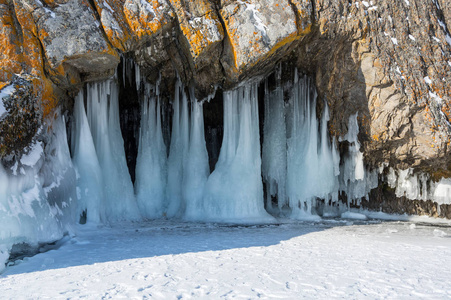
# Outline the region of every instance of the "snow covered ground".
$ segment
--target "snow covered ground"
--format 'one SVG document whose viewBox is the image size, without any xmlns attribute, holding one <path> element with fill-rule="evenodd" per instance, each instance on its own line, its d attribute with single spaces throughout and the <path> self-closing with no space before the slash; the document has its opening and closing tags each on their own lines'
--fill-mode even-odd
<svg viewBox="0 0 451 300">
<path fill-rule="evenodd" d="M 197 299 L 210 298 L 261 298 L 266 299 L 333 298 L 358 299 L 367 298 L 451 298 L 451 227 L 449 223 L 445 225 L 394 221 L 366 221 L 335 219 L 316 223 L 287 221 L 277 225 L 251 226 L 234 226 L 166 221 L 158 221 L 97 227 L 78 226 L 75 237 L 67 238 L 59 248 L 25 259 L 6 269 L 0 276 L 0 298 L 75 298 L 86 297 L 90 299 L 109 298 Z"/>
</svg>

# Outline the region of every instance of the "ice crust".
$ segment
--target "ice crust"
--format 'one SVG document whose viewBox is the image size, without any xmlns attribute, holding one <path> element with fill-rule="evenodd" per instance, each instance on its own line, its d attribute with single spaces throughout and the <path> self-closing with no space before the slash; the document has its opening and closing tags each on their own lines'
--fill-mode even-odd
<svg viewBox="0 0 451 300">
<path fill-rule="evenodd" d="M 447 178 L 442 178 L 436 182 L 432 181 L 430 177 L 423 173 L 415 173 L 413 169 L 395 170 L 393 168 L 389 168 L 386 180 L 390 187 L 394 188 L 396 196 L 400 197 L 404 196 L 409 199 L 414 200 L 432 200 L 440 205 L 443 204 L 451 204 L 451 179 Z"/>
<path fill-rule="evenodd" d="M 61 115 L 52 124 L 53 131 L 44 150 L 40 141 L 34 142 L 27 153 L 23 155 L 12 169 L 7 169 L 0 163 L 0 272 L 9 256 L 9 251 L 14 244 L 25 243 L 35 247 L 42 242 L 51 242 L 62 238 L 65 233 L 71 232 L 71 225 L 75 223 L 76 195 L 75 183 L 76 175 L 71 160 L 67 141 L 65 120 Z"/>
</svg>

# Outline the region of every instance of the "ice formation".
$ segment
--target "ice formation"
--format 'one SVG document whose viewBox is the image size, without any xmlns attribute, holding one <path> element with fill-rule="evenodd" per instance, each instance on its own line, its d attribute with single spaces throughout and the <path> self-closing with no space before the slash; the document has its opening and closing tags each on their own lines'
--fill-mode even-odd
<svg viewBox="0 0 451 300">
<path fill-rule="evenodd" d="M 142 215 L 147 218 L 158 218 L 164 216 L 166 197 L 167 163 L 167 152 L 162 133 L 160 101 L 157 88 L 152 88 L 149 84 L 145 84 L 144 97 L 141 108 L 141 124 L 139 136 L 139 147 L 136 168 L 136 175 L 135 190 L 137 197 L 138 206 Z"/>
<path fill-rule="evenodd" d="M 194 96 L 194 90 L 190 89 L 191 107 L 190 130 L 190 136 L 187 161 L 185 161 L 183 181 L 183 197 L 186 204 L 185 218 L 189 220 L 198 220 L 203 218 L 203 195 L 205 185 L 210 174 L 207 149 L 206 148 L 204 133 L 203 102 L 198 102 Z"/>
<path fill-rule="evenodd" d="M 128 168 L 126 163 L 125 154 L 119 121 L 118 88 L 115 80 L 109 80 L 99 83 L 90 83 L 87 87 L 87 116 L 92 135 L 97 156 L 102 174 L 102 185 L 104 197 L 104 207 L 106 220 L 110 221 L 127 220 L 135 220 L 140 218 L 132 184 Z"/>
<path fill-rule="evenodd" d="M 348 151 L 342 158 L 342 163 L 340 166 L 340 191 L 345 192 L 348 199 L 348 205 L 352 201 L 356 202 L 356 204 L 360 204 L 360 198 L 367 197 L 370 191 L 378 186 L 378 172 L 375 170 L 371 171 L 364 169 L 363 154 L 360 150 L 360 144 L 357 137 L 359 130 L 357 114 L 355 114 L 350 116 L 348 123 L 348 133 L 339 141 L 348 141 L 349 143 Z"/>
<path fill-rule="evenodd" d="M 189 126 L 188 99 L 180 80 L 176 82 L 175 95 L 173 103 L 173 111 L 174 109 L 172 128 L 170 151 L 168 159 L 168 170 L 167 193 L 168 204 L 167 213 L 167 217 L 181 216 L 185 209 L 185 204 L 183 200 L 183 183 L 184 165 L 186 161 L 189 147 Z"/>
<path fill-rule="evenodd" d="M 273 222 L 274 218 L 268 214 L 289 213 L 293 219 L 317 219 L 322 216 L 362 217 L 354 213 L 346 213 L 351 201 L 356 204 L 378 185 L 379 179 L 387 181 L 398 197 L 405 196 L 409 199 L 432 200 L 440 204 L 451 204 L 451 179 L 443 179 L 435 183 L 425 174 L 416 174 L 411 170 L 388 170 L 387 176 L 381 175 L 383 169 L 371 171 L 365 167 L 361 147 L 357 137 L 359 132 L 358 115 L 352 115 L 349 120 L 347 135 L 340 137 L 339 142 L 347 141 L 348 147 L 340 157 L 335 139 L 331 139 L 328 132 L 329 111 L 326 103 L 319 119 L 317 116 L 317 95 L 311 79 L 296 73 L 292 82 L 282 85 L 280 70 L 276 75 L 276 88 L 265 87 L 263 144 L 260 150 L 258 99 L 258 84 L 250 82 L 223 94 L 224 116 L 224 134 L 219 157 L 213 172 L 209 174 L 209 163 L 204 134 L 203 102 L 196 100 L 193 88 L 185 89 L 180 80 L 176 83 L 172 104 L 173 114 L 170 144 L 166 145 L 164 139 L 163 116 L 158 83 L 154 86 L 144 82 L 136 65 L 133 79 L 131 61 L 124 63 L 123 81 L 136 86 L 141 104 L 141 122 L 136 170 L 136 180 L 133 186 L 126 160 L 119 119 L 119 90 L 115 78 L 101 82 L 88 84 L 75 100 L 71 137 L 72 159 L 68 150 L 65 119 L 60 112 L 52 124 L 51 137 L 46 141 L 37 140 L 23 156 L 10 166 L 0 163 L 0 268 L 13 244 L 25 242 L 31 244 L 59 239 L 83 215 L 89 223 L 104 223 L 145 218 L 175 217 L 190 220 L 244 223 Z M 347 206 L 339 201 L 340 194 L 347 197 Z M 266 200 L 264 199 L 263 182 L 266 188 Z"/>
<path fill-rule="evenodd" d="M 224 92 L 224 136 L 218 161 L 206 184 L 203 199 L 204 217 L 208 220 L 231 222 L 272 222 L 272 217 L 264 210 L 263 195 L 263 189 L 261 177 L 261 167 L 258 114 L 258 98 L 257 83 L 246 85 L 235 90 Z"/>
<path fill-rule="evenodd" d="M 76 176 L 70 157 L 66 134 L 66 125 L 63 117 L 59 116 L 52 124 L 53 132 L 45 148 L 41 141 L 34 142 L 27 153 L 23 155 L 11 168 L 5 168 L 0 163 L 0 271 L 4 266 L 3 262 L 9 257 L 8 252 L 14 244 L 26 243 L 37 247 L 38 243 L 55 241 L 71 230 L 70 226 L 75 223 L 76 192 L 74 183 Z"/>
<path fill-rule="evenodd" d="M 421 173 L 414 173 L 414 169 L 396 170 L 389 168 L 386 180 L 390 187 L 394 188 L 397 197 L 405 197 L 412 200 L 432 200 L 438 204 L 451 204 L 451 179 L 442 178 L 437 182 L 433 182 L 428 175 Z"/>
<path fill-rule="evenodd" d="M 277 87 L 271 92 L 268 91 L 267 81 L 265 82 L 264 115 L 265 120 L 264 125 L 264 135 L 262 157 L 262 175 L 267 187 L 266 198 L 266 209 L 271 212 L 275 211 L 272 205 L 272 197 L 278 196 L 278 208 L 282 209 L 288 205 L 288 200 L 286 196 L 287 164 L 287 143 L 286 120 L 286 108 L 283 99 L 283 90 L 280 84 L 280 73 L 277 74 L 278 83 Z"/>
<path fill-rule="evenodd" d="M 87 221 L 97 223 L 102 221 L 106 221 L 105 210 L 103 184 L 102 171 L 99 163 L 90 129 L 86 115 L 84 104 L 83 93 L 82 91 L 76 96 L 74 107 L 74 114 L 75 124 L 73 125 L 72 142 L 72 146 L 73 162 L 77 172 L 77 192 L 78 204 L 77 215 L 81 216 L 86 212 Z"/>
<path fill-rule="evenodd" d="M 329 118 L 329 112 L 326 104 L 319 120 L 316 115 L 317 99 L 316 91 L 311 81 L 307 76 L 299 77 L 296 71 L 287 103 L 284 99 L 284 91 L 280 83 L 280 74 L 276 74 L 278 83 L 274 89 L 270 91 L 265 87 L 265 111 L 264 140 L 262 152 L 262 173 L 267 189 L 267 210 L 272 211 L 281 211 L 287 208 L 291 208 L 291 217 L 301 219 L 313 219 L 318 218 L 318 214 L 327 215 L 338 215 L 346 207 L 340 208 L 336 205 L 340 193 L 345 192 L 349 199 L 358 201 L 367 195 L 371 189 L 377 186 L 378 177 L 376 172 L 369 172 L 364 169 L 363 157 L 357 137 L 358 131 L 357 114 L 350 117 L 347 135 L 341 139 L 349 141 L 349 148 L 347 154 L 340 160 L 335 140 L 329 137 L 327 125 Z M 277 197 L 278 209 L 273 208 L 271 199 Z M 326 205 L 320 205 L 316 199 L 324 200 Z"/>
<path fill-rule="evenodd" d="M 4 106 L 4 98 L 6 98 L 14 93 L 15 89 L 13 85 L 9 85 L 5 87 L 3 87 L 0 91 L 0 119 L 2 119 L 3 115 L 7 112 L 5 107 Z"/>
</svg>

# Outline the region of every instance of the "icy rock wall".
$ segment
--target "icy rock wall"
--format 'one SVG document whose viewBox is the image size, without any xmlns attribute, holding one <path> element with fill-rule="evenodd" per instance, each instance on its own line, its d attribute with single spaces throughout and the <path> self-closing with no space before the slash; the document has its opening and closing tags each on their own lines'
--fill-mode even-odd
<svg viewBox="0 0 451 300">
<path fill-rule="evenodd" d="M 395 170 L 390 167 L 386 179 L 386 180 L 390 187 L 395 189 L 395 193 L 397 197 L 405 197 L 411 200 L 425 200 L 423 201 L 431 200 L 437 203 L 440 210 L 440 204 L 451 204 L 451 179 L 442 178 L 437 182 L 433 182 L 427 174 L 421 173 L 416 174 L 413 169 Z"/>
<path fill-rule="evenodd" d="M 378 182 L 377 172 L 369 172 L 364 168 L 363 157 L 357 137 L 358 132 L 357 115 L 350 116 L 348 134 L 339 141 L 349 141 L 349 148 L 346 155 L 340 159 L 335 139 L 330 140 L 327 124 L 329 117 L 329 112 L 326 104 L 319 120 L 316 115 L 317 95 L 313 84 L 307 76 L 300 77 L 296 71 L 288 101 L 284 102 L 284 91 L 280 81 L 280 74 L 276 74 L 278 83 L 274 89 L 270 91 L 265 87 L 265 111 L 264 140 L 262 152 L 262 175 L 266 185 L 267 209 L 273 212 L 282 211 L 286 209 L 291 210 L 291 217 L 299 219 L 318 219 L 318 214 L 327 215 L 335 215 L 343 211 L 347 207 L 337 208 L 339 193 L 346 193 L 349 200 L 358 202 L 362 197 L 366 197 L 371 189 L 377 186 Z M 326 205 L 322 207 L 321 211 L 317 211 L 319 206 L 316 199 L 324 200 Z M 272 198 L 277 197 L 278 208 L 273 207 Z"/>
<path fill-rule="evenodd" d="M 5 168 L 0 163 L 0 272 L 8 258 L 11 247 L 15 244 L 26 243 L 37 248 L 39 243 L 52 242 L 62 238 L 64 234 L 71 231 L 70 225 L 75 222 L 76 192 L 74 183 L 76 179 L 76 174 L 71 161 L 67 139 L 65 122 L 61 114 L 52 124 L 52 131 L 45 147 L 43 141 L 37 141 L 31 146 L 29 151 L 13 164 L 12 168 Z"/>
</svg>

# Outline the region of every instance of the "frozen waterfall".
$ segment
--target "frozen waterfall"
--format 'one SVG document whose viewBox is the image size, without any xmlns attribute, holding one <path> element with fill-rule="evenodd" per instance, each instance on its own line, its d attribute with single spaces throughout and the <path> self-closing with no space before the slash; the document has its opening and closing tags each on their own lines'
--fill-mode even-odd
<svg viewBox="0 0 451 300">
<path fill-rule="evenodd" d="M 92 191 L 96 197 L 102 197 L 103 193 L 103 199 L 91 198 L 81 201 L 87 203 L 93 201 L 99 204 L 103 203 L 103 206 L 95 207 L 93 211 L 87 211 L 87 215 L 93 214 L 101 216 L 104 209 L 105 217 L 105 221 L 132 220 L 136 220 L 140 218 L 132 184 L 128 168 L 126 162 L 122 136 L 119 121 L 118 90 L 117 83 L 113 80 L 109 80 L 101 83 L 90 83 L 87 87 L 87 117 L 95 149 L 96 155 L 90 150 L 87 156 L 84 156 L 76 161 L 76 166 L 78 170 L 85 168 L 90 168 L 95 171 L 84 175 L 88 177 L 78 182 L 101 182 L 101 187 L 103 192 L 96 190 Z M 101 178 L 98 177 L 96 156 L 100 165 Z M 83 186 L 79 187 L 81 195 L 86 191 L 86 187 Z M 89 135 L 86 129 L 87 143 L 90 144 Z M 77 124 L 84 121 L 77 120 Z M 83 118 L 83 113 L 80 113 L 79 115 Z M 94 215 L 93 220 L 98 219 Z M 79 146 L 75 144 L 75 149 Z M 80 134 L 77 131 L 76 136 Z"/>
<path fill-rule="evenodd" d="M 207 181 L 203 198 L 204 217 L 208 220 L 218 220 L 228 222 L 270 222 L 274 219 L 264 210 L 263 189 L 261 177 L 261 169 L 260 146 L 258 112 L 258 97 L 257 84 L 249 84 L 235 90 L 224 92 L 224 136 L 219 158 L 214 170 Z"/>
<path fill-rule="evenodd" d="M 167 152 L 162 133 L 160 101 L 157 88 L 152 88 L 150 84 L 145 84 L 145 93 L 141 108 L 141 122 L 138 153 L 136 169 L 136 177 L 135 188 L 138 205 L 143 216 L 150 219 L 162 217 L 164 215 L 166 198 L 167 162 Z"/>
</svg>

